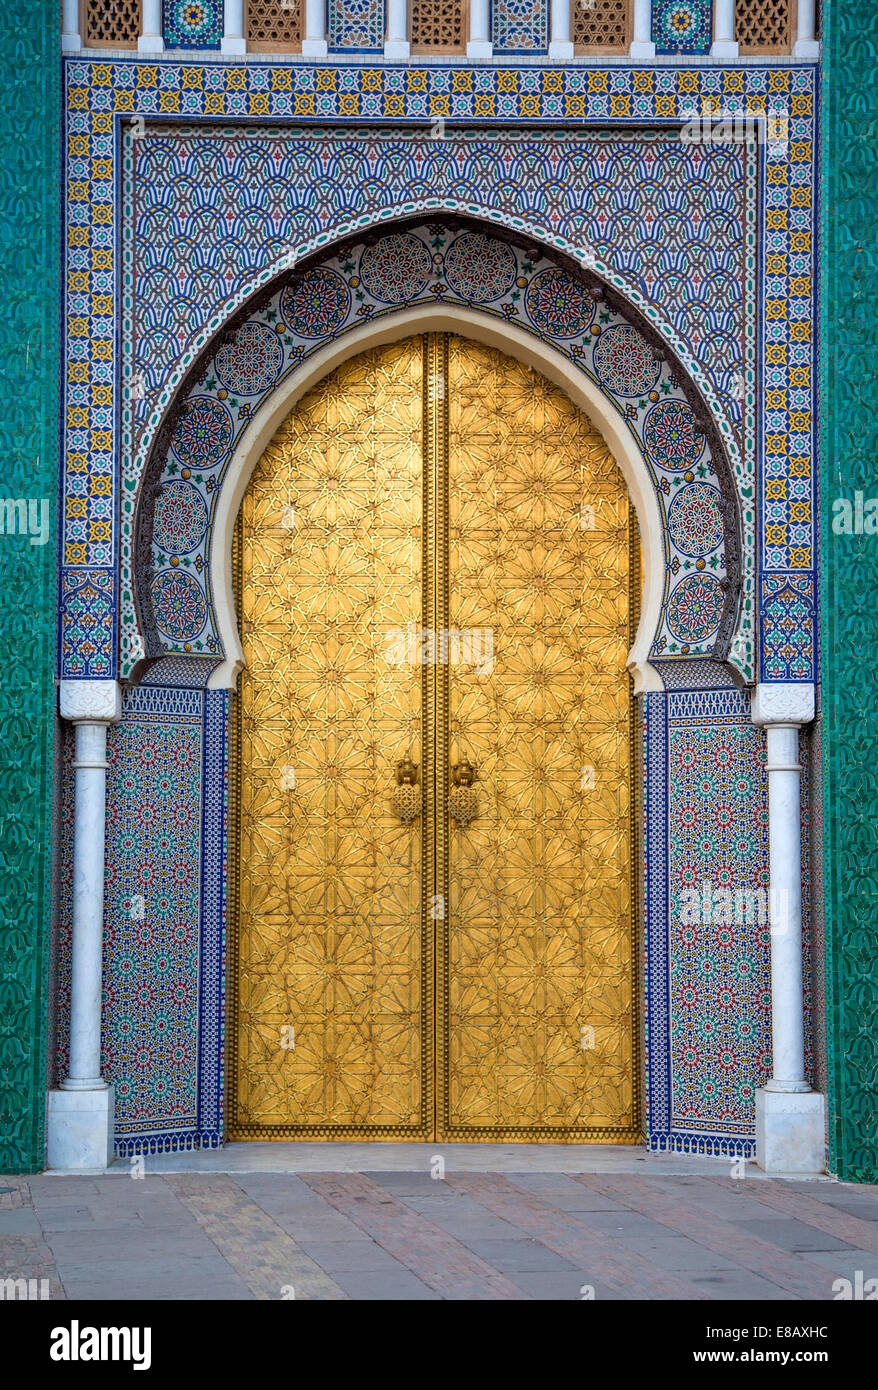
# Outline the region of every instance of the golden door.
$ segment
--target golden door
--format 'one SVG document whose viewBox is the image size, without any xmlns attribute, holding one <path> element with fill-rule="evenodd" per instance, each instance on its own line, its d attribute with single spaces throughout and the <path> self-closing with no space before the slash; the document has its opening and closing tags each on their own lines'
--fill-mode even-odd
<svg viewBox="0 0 878 1390">
<path fill-rule="evenodd" d="M 639 1138 L 633 917 L 632 704 L 625 665 L 636 599 L 637 539 L 623 481 L 600 435 L 557 386 L 494 350 L 450 335 L 426 335 L 375 349 L 345 363 L 301 399 L 253 472 L 235 538 L 238 602 L 246 664 L 237 701 L 233 782 L 236 819 L 229 1123 L 232 1139 L 283 1138 L 627 1142 Z"/>
</svg>

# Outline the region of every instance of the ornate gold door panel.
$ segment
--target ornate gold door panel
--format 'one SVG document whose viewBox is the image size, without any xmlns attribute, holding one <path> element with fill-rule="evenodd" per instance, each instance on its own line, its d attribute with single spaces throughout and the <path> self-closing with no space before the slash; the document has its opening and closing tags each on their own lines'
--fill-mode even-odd
<svg viewBox="0 0 878 1390">
<path fill-rule="evenodd" d="M 238 603 L 246 664 L 236 705 L 237 925 L 233 938 L 229 1112 L 232 1138 L 284 1137 L 623 1141 L 637 1138 L 633 992 L 631 705 L 626 665 L 634 540 L 624 485 L 601 438 L 558 388 L 496 352 L 448 335 L 430 335 L 377 349 L 344 364 L 299 402 L 258 464 L 243 503 L 237 541 Z"/>
<path fill-rule="evenodd" d="M 527 367 L 471 342 L 451 337 L 449 348 L 448 473 L 449 545 L 445 593 L 450 631 L 470 634 L 469 654 L 481 660 L 444 668 L 439 743 L 450 740 L 450 760 L 440 760 L 440 773 L 465 756 L 475 766 L 477 814 L 465 829 L 452 820 L 439 822 L 441 864 L 449 905 L 447 930 L 439 940 L 439 1128 L 446 1138 L 617 1142 L 636 1139 L 632 905 L 631 698 L 625 663 L 631 640 L 629 628 L 630 509 L 624 482 L 600 435 L 563 392 Z"/>
</svg>

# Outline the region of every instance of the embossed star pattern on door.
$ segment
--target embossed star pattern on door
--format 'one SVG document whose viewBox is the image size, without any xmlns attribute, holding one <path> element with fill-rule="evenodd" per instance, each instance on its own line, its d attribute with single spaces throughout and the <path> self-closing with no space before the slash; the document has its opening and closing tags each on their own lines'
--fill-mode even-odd
<svg viewBox="0 0 878 1390">
<path fill-rule="evenodd" d="M 236 820 L 229 1127 L 232 1137 L 471 1139 L 625 1142 L 638 1139 L 633 904 L 632 705 L 625 661 L 630 639 L 638 548 L 624 484 L 602 438 L 556 385 L 494 350 L 450 335 L 426 335 L 375 349 L 343 364 L 298 402 L 257 465 L 243 503 L 236 543 L 239 612 L 246 663 L 238 699 L 234 778 Z M 418 766 L 419 816 L 408 824 L 393 810 L 397 763 L 408 757 Z M 454 787 L 451 768 L 468 760 L 475 770 L 472 788 Z M 477 813 L 468 824 L 448 811 L 467 802 Z"/>
</svg>

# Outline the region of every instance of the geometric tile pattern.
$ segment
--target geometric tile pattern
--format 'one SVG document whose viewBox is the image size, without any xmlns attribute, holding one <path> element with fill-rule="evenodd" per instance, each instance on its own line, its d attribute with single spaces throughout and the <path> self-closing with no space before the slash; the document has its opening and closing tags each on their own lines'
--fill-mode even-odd
<svg viewBox="0 0 878 1390">
<path fill-rule="evenodd" d="M 163 0 L 163 35 L 166 48 L 205 49 L 219 49 L 223 33 L 223 0 Z"/>
<path fill-rule="evenodd" d="M 311 269 L 291 287 L 279 290 L 226 341 L 192 386 L 167 451 L 153 531 L 151 601 L 161 651 L 215 655 L 220 649 L 214 613 L 210 562 L 213 526 L 230 461 L 240 440 L 264 402 L 308 357 L 348 330 L 412 304 L 441 302 L 475 308 L 536 335 L 573 361 L 605 395 L 640 445 L 652 479 L 666 531 L 665 616 L 654 641 L 655 653 L 689 660 L 711 654 L 724 604 L 725 555 L 719 484 L 705 440 L 694 433 L 692 416 L 670 362 L 656 361 L 644 339 L 607 305 L 593 301 L 579 285 L 547 259 L 477 233 L 430 224 L 349 251 Z"/>
<path fill-rule="evenodd" d="M 755 1131 L 755 1088 L 765 1082 L 771 1071 L 770 940 L 767 921 L 768 819 L 764 734 L 751 723 L 749 697 L 743 691 L 704 691 L 646 695 L 644 725 L 646 780 L 644 851 L 646 900 L 647 1082 L 647 1130 L 650 1149 L 752 1157 Z"/>
<path fill-rule="evenodd" d="M 327 6 L 328 16 L 328 45 L 331 52 L 338 51 L 377 52 L 382 50 L 384 41 L 384 5 L 381 0 L 330 0 Z"/>
<path fill-rule="evenodd" d="M 67 370 L 65 378 L 65 562 L 111 573 L 115 551 L 114 514 L 103 515 L 102 497 L 115 497 L 114 463 L 117 389 L 114 362 L 117 201 L 120 118 L 137 115 L 211 122 L 241 115 L 255 121 L 373 121 L 397 126 L 401 120 L 432 122 L 441 117 L 467 128 L 489 120 L 554 124 L 559 120 L 593 120 L 616 129 L 640 122 L 678 123 L 709 103 L 727 110 L 776 111 L 790 118 L 789 139 L 760 146 L 760 225 L 745 231 L 743 253 L 761 273 L 760 320 L 752 339 L 764 371 L 766 391 L 757 413 L 765 478 L 804 480 L 808 498 L 788 498 L 762 551 L 768 569 L 808 570 L 812 562 L 810 517 L 790 510 L 793 500 L 811 504 L 811 274 L 813 242 L 813 73 L 811 69 L 754 64 L 745 68 L 504 68 L 283 66 L 75 60 L 67 61 Z M 510 167 L 509 178 L 487 182 L 482 172 L 439 198 L 444 205 L 459 208 L 490 187 L 490 216 L 521 220 L 522 194 L 530 178 L 527 162 Z M 289 230 L 281 229 L 287 248 L 297 255 L 351 222 L 359 209 L 340 201 L 328 228 L 318 228 L 308 208 L 316 184 L 306 181 Z M 529 201 L 526 223 L 551 245 L 581 245 L 581 220 L 552 211 L 552 192 Z M 207 264 L 200 274 L 220 312 L 229 310 L 228 273 Z M 649 287 L 638 288 L 635 273 L 609 272 L 633 296 L 655 301 Z M 171 363 L 180 363 L 187 345 L 166 334 L 166 352 Z M 258 262 L 236 274 L 253 287 L 261 276 Z M 693 148 L 703 167 L 716 156 L 714 145 Z M 739 361 L 724 386 L 736 405 Z M 121 523 L 129 519 L 130 498 L 121 497 Z M 420 198 L 435 196 L 435 183 L 425 180 Z M 702 234 L 715 238 L 718 227 L 702 226 Z M 122 266 L 121 294 L 131 292 Z M 508 183 L 510 212 L 501 211 Z M 693 283 L 711 305 L 717 298 Z M 686 351 L 701 355 L 689 336 Z M 360 181 L 367 202 L 370 182 Z"/>
<path fill-rule="evenodd" d="M 143 686 L 125 691 L 122 721 L 109 729 L 108 750 L 102 1053 L 101 1072 L 115 1087 L 117 1153 L 124 1154 L 216 1146 L 221 1142 L 223 1065 L 224 831 L 226 745 L 225 693 Z M 62 918 L 59 971 L 59 1067 L 63 1076 L 68 1040 L 72 865 L 73 782 L 69 744 L 65 784 Z"/>
<path fill-rule="evenodd" d="M 0 135 L 0 153 L 4 174 L 0 188 L 0 214 L 15 234 L 6 238 L 0 281 L 5 312 L 0 337 L 0 371 L 5 389 L 1 428 L 3 496 L 24 499 L 35 513 L 48 508 L 49 533 L 44 544 L 35 544 L 8 520 L 0 540 L 3 587 L 0 634 L 3 680 L 0 695 L 0 811 L 2 846 L 0 857 L 0 939 L 0 1172 L 31 1172 L 43 1166 L 50 919 L 52 914 L 51 841 L 54 745 L 55 597 L 56 571 L 55 523 L 58 470 L 58 244 L 59 111 L 57 69 L 59 6 L 38 0 L 34 4 L 9 6 L 4 14 L 0 59 L 6 114 Z"/>
<path fill-rule="evenodd" d="M 521 54 L 546 52 L 548 42 L 548 0 L 492 0 L 492 40 L 495 53 Z"/>
<path fill-rule="evenodd" d="M 878 643 L 878 552 L 874 536 L 834 534 L 832 503 L 863 489 L 866 497 L 874 495 L 875 461 L 878 450 L 875 409 L 875 324 L 878 319 L 874 271 L 878 196 L 871 170 L 872 150 L 858 135 L 878 114 L 878 32 L 874 7 L 865 12 L 851 0 L 823 7 L 824 70 L 821 95 L 823 125 L 821 262 L 822 534 L 822 599 L 823 741 L 829 1141 L 831 1170 L 846 1181 L 878 1182 L 878 1125 L 876 1121 L 876 1078 L 878 1074 L 878 939 L 875 928 L 875 904 L 878 899 L 878 826 L 875 815 L 878 732 L 874 652 Z M 856 90 L 854 105 L 845 94 Z"/>
<path fill-rule="evenodd" d="M 253 267 L 290 245 L 286 221 L 299 177 L 308 185 L 315 214 L 327 223 L 337 216 L 337 198 L 366 209 L 361 220 L 368 222 L 423 191 L 411 168 L 424 160 L 433 183 L 455 188 L 454 171 L 478 168 L 489 185 L 505 187 L 512 172 L 533 184 L 533 197 L 549 201 L 558 226 L 603 257 L 612 256 L 629 292 L 663 308 L 685 337 L 681 353 L 712 385 L 730 454 L 737 461 L 743 509 L 744 605 L 733 657 L 744 675 L 752 675 L 752 570 L 755 539 L 752 392 L 745 403 L 743 455 L 740 448 L 741 408 L 735 385 L 741 373 L 740 342 L 756 338 L 742 305 L 756 304 L 743 248 L 755 215 L 755 154 L 720 145 L 710 152 L 711 180 L 704 179 L 704 156 L 667 135 L 541 137 L 540 158 L 521 167 L 521 142 L 485 132 L 466 139 L 452 132 L 441 142 L 416 134 L 392 137 L 335 130 L 302 135 L 267 130 L 256 137 L 220 130 L 207 139 L 198 128 L 148 126 L 133 140 L 124 193 L 126 260 L 134 268 L 134 322 L 123 327 L 123 379 L 137 383 L 137 400 L 123 406 L 123 499 L 133 495 L 141 474 L 144 446 L 136 447 L 146 421 L 163 409 L 168 396 L 168 360 L 191 341 L 192 323 L 202 325 L 213 300 L 212 281 L 192 264 L 184 249 L 199 226 L 223 285 L 251 284 Z M 600 339 L 601 382 L 606 387 L 618 386 L 630 416 L 633 391 L 648 391 L 650 382 L 619 378 L 618 366 L 628 345 L 613 333 Z M 247 187 L 247 216 L 232 213 L 206 223 L 208 206 L 225 207 L 225 189 Z M 139 651 L 130 602 L 124 609 L 122 631 L 123 672 Z M 128 591 L 132 531 L 123 500 L 121 547 L 123 597 Z M 254 156 L 263 148 L 273 170 L 272 189 L 254 175 Z M 712 227 L 710 266 L 706 275 L 698 227 Z M 553 177 L 562 159 L 575 183 L 570 190 Z M 673 576 L 697 565 L 696 557 L 675 558 Z M 585 203 L 590 221 L 570 210 Z M 400 139 L 411 155 L 399 159 Z M 268 244 L 261 232 L 269 227 L 274 235 Z M 740 297 L 741 276 L 750 289 Z M 648 170 L 653 182 L 641 187 Z M 354 305 L 360 315 L 370 306 Z"/>
<path fill-rule="evenodd" d="M 706 54 L 710 50 L 713 28 L 713 9 L 712 0 L 653 0 L 652 11 L 652 37 L 658 54 Z"/>
<path fill-rule="evenodd" d="M 812 575 L 794 572 L 785 574 L 767 574 L 763 576 L 761 590 L 762 661 L 760 678 L 767 682 L 805 682 L 814 680 L 815 635 L 814 630 L 814 588 Z"/>
</svg>

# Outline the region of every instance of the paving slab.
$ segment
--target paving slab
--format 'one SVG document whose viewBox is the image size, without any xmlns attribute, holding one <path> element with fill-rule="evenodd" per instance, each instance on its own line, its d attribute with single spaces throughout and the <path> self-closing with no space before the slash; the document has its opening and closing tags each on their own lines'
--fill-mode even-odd
<svg viewBox="0 0 878 1390">
<path fill-rule="evenodd" d="M 639 1150 L 533 1146 L 327 1145 L 240 1145 L 207 1154 L 205 1166 L 169 1167 L 134 1180 L 126 1165 L 101 1174 L 20 1176 L 0 1181 L 14 1189 L 0 1200 L 0 1278 L 47 1279 L 52 1299 L 171 1300 L 584 1301 L 583 1286 L 601 1300 L 789 1301 L 835 1299 L 839 1279 L 860 1290 L 878 1275 L 878 1189 L 807 1179 L 795 1181 L 751 1173 L 733 1179 L 728 1162 L 648 1155 Z M 438 1151 L 446 1158 L 444 1179 L 432 1178 L 431 1161 Z M 280 1161 L 277 1150 L 295 1150 Z"/>
</svg>

